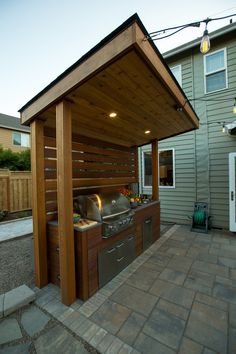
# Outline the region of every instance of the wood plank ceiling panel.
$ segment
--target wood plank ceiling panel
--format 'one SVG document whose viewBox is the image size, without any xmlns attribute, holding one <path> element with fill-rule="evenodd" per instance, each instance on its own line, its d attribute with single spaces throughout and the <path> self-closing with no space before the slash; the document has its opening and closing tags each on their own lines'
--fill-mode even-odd
<svg viewBox="0 0 236 354">
<path fill-rule="evenodd" d="M 68 94 L 66 98 L 72 103 L 72 119 L 73 131 L 91 138 L 95 138 L 125 146 L 130 146 L 141 145 L 149 143 L 155 138 L 159 139 L 189 130 L 193 128 L 192 124 L 184 113 L 180 113 L 176 111 L 176 107 L 177 103 L 171 94 L 166 89 L 165 85 L 156 76 L 135 50 L 132 50 L 104 69 L 95 75 L 82 85 Z M 54 127 L 54 111 L 51 107 L 46 113 L 42 114 L 42 118 L 47 120 L 46 125 L 50 127 Z M 112 112 L 117 112 L 117 118 L 110 118 L 108 114 Z M 152 131 L 149 135 L 144 134 L 145 130 Z"/>
</svg>

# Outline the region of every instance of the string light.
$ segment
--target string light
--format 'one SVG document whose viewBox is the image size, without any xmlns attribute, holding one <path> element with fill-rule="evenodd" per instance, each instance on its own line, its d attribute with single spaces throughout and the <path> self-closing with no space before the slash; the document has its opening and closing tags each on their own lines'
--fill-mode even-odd
<svg viewBox="0 0 236 354">
<path fill-rule="evenodd" d="M 185 103 L 192 101 L 209 102 L 228 102 L 233 100 L 232 98 L 207 98 L 204 96 L 200 96 L 202 97 L 192 98 L 186 99 L 184 104 L 182 108 L 187 104 Z M 233 112 L 234 113 L 236 114 L 236 96 L 234 99 Z M 177 110 L 181 110 L 179 108 L 179 106 L 175 106 L 176 111 Z M 234 91 L 235 93 L 235 90 L 228 90 L 230 91 Z"/>
<path fill-rule="evenodd" d="M 210 48 L 210 40 L 207 28 L 208 23 L 212 21 L 222 20 L 227 18 L 231 18 L 235 16 L 236 16 L 236 14 L 232 14 L 226 16 L 214 18 L 208 18 L 204 20 L 194 22 L 178 26 L 167 28 L 149 33 L 144 39 L 145 40 L 154 40 L 152 41 L 163 39 L 171 36 L 189 27 L 199 27 L 203 23 L 205 24 L 205 28 L 201 42 L 200 49 L 200 51 L 204 54 L 208 52 Z M 167 32 L 172 31 L 171 34 Z"/>
<path fill-rule="evenodd" d="M 221 122 L 217 121 L 210 121 L 212 122 L 201 123 L 200 121 L 200 125 L 203 126 L 205 125 L 206 126 L 210 125 L 215 124 L 221 125 L 222 129 L 222 133 L 226 133 L 226 129 L 227 129 L 226 123 L 225 121 Z"/>
<path fill-rule="evenodd" d="M 206 54 L 210 49 L 210 39 L 208 34 L 207 25 L 209 21 L 206 20 L 206 24 L 202 39 L 201 41 L 200 48 L 201 53 Z"/>
<path fill-rule="evenodd" d="M 232 98 L 220 99 L 215 99 L 207 98 L 207 100 L 204 96 L 202 97 L 190 99 L 186 99 L 184 104 L 183 105 L 183 109 L 187 102 L 194 101 L 208 102 L 211 101 L 216 102 L 220 101 L 219 102 L 223 101 L 224 102 L 232 100 Z M 222 129 L 222 133 L 226 133 L 226 129 L 228 129 L 228 126 L 227 126 L 225 121 L 220 121 L 212 120 L 214 121 L 206 122 L 200 122 L 198 123 L 202 126 L 207 125 L 207 126 L 213 124 L 217 124 L 221 125 Z M 236 96 L 234 99 L 233 113 L 236 114 Z M 236 122 L 235 120 L 235 124 L 236 126 Z M 235 91 L 234 89 L 233 91 Z M 175 107 L 176 109 L 176 106 Z"/>
<path fill-rule="evenodd" d="M 207 27 L 208 23 L 212 21 L 222 20 L 224 19 L 231 18 L 230 23 L 232 23 L 232 17 L 236 16 L 236 14 L 232 14 L 226 16 L 214 18 L 208 18 L 204 20 L 194 22 L 178 26 L 167 28 L 149 33 L 147 36 L 145 36 L 144 40 L 154 40 L 152 41 L 163 39 L 171 36 L 189 27 L 200 27 L 201 23 L 205 23 L 205 29 L 203 33 L 203 35 L 200 46 L 200 50 L 203 54 L 207 53 L 210 49 L 210 40 Z M 232 99 L 233 98 L 215 99 L 206 99 L 204 96 L 202 97 L 190 99 L 187 99 L 184 104 L 180 109 L 184 108 L 185 104 L 188 102 L 193 101 L 197 101 L 197 100 L 205 102 L 211 101 L 215 102 L 224 101 L 228 101 Z M 222 131 L 224 134 L 226 130 L 225 123 L 226 122 L 210 122 L 208 123 L 199 123 L 203 125 L 214 123 L 221 124 L 222 126 Z M 236 96 L 234 99 L 233 113 L 236 114 Z M 169 31 L 173 32 L 168 34 L 165 33 Z M 160 37 L 161 34 L 166 34 L 164 35 Z"/>
<path fill-rule="evenodd" d="M 233 113 L 236 114 L 236 96 L 234 99 L 235 101 L 234 102 Z"/>
</svg>

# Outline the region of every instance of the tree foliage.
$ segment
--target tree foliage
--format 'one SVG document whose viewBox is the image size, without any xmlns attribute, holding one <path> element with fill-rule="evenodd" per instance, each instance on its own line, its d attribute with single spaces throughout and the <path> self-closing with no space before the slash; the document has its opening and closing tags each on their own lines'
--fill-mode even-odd
<svg viewBox="0 0 236 354">
<path fill-rule="evenodd" d="M 28 149 L 24 151 L 18 152 L 14 152 L 10 149 L 3 149 L 1 145 L 0 148 L 0 169 L 8 169 L 12 171 L 30 171 L 31 169 L 30 154 L 30 149 Z"/>
</svg>

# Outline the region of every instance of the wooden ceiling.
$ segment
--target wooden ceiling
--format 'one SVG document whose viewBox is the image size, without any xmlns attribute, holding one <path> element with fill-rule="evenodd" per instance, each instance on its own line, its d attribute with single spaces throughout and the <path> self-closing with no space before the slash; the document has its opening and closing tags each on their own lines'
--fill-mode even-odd
<svg viewBox="0 0 236 354">
<path fill-rule="evenodd" d="M 155 139 L 159 140 L 198 128 L 198 118 L 161 57 L 150 42 L 144 40 L 145 32 L 136 17 L 126 28 L 116 34 L 114 38 L 95 52 L 70 72 L 45 89 L 43 93 L 39 95 L 20 110 L 23 123 L 28 124 L 34 119 L 45 119 L 45 126 L 55 127 L 56 117 L 56 105 L 62 98 L 71 102 L 72 114 L 72 128 L 74 133 L 125 146 L 139 146 L 149 143 Z M 108 117 L 112 111 L 118 115 L 114 118 Z M 150 134 L 145 134 L 145 130 L 150 130 Z"/>
</svg>

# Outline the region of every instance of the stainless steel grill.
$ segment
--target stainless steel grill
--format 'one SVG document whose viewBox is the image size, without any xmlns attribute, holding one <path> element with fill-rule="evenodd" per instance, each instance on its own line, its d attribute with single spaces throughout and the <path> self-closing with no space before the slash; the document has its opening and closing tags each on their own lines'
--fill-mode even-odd
<svg viewBox="0 0 236 354">
<path fill-rule="evenodd" d="M 107 193 L 95 194 L 83 196 L 78 196 L 78 201 L 80 212 L 83 217 L 88 219 L 95 220 L 102 223 L 102 234 L 104 238 L 108 238 L 121 230 L 126 228 L 133 224 L 133 217 L 134 213 L 131 209 L 129 201 L 121 193 L 115 192 Z"/>
</svg>

